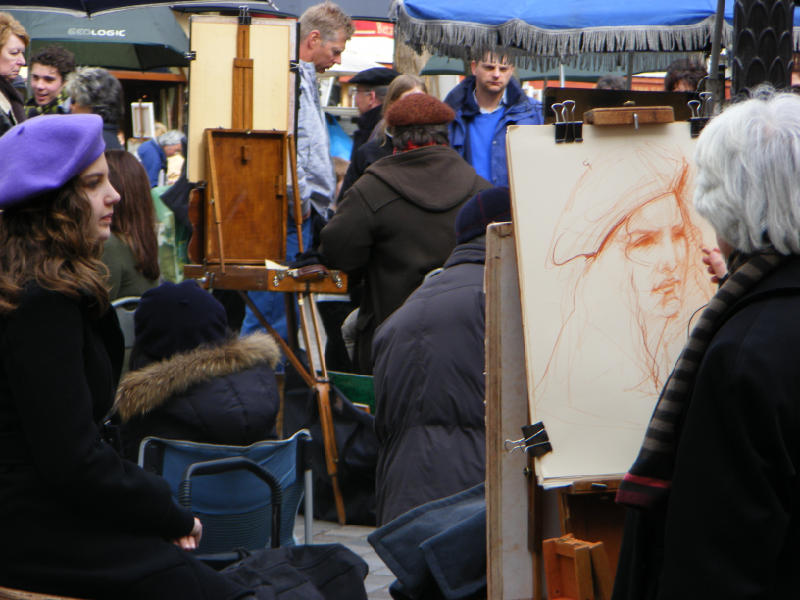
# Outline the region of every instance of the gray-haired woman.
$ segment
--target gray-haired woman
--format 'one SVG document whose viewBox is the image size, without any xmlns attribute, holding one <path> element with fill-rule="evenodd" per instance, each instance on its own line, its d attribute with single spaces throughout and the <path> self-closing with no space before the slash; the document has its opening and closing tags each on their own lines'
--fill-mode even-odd
<svg viewBox="0 0 800 600">
<path fill-rule="evenodd" d="M 103 118 L 103 137 L 107 150 L 120 150 L 124 149 L 118 137 L 123 111 L 123 93 L 121 84 L 114 76 L 105 69 L 97 67 L 82 67 L 70 75 L 65 87 L 66 95 L 71 98 L 71 112 L 81 114 L 97 114 Z"/>
<path fill-rule="evenodd" d="M 638 458 L 621 485 L 616 500 L 636 508 L 629 513 L 613 598 L 618 599 L 795 598 L 800 580 L 800 550 L 795 542 L 800 531 L 800 370 L 794 353 L 800 345 L 800 190 L 800 96 L 763 91 L 747 101 L 731 106 L 707 126 L 697 143 L 695 207 L 713 225 L 730 274 L 703 313 L 661 395 Z"/>
</svg>

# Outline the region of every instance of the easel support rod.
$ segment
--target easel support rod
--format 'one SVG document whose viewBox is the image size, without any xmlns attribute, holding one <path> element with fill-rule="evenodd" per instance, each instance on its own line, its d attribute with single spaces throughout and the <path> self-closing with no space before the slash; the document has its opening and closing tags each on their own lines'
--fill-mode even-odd
<svg viewBox="0 0 800 600">
<path fill-rule="evenodd" d="M 316 382 L 315 378 L 307 371 L 286 342 L 274 329 L 266 320 L 260 311 L 244 291 L 239 291 L 240 295 L 264 328 L 270 333 L 277 342 L 283 351 L 285 355 L 303 379 L 306 384 L 311 388 L 315 387 Z"/>
<path fill-rule="evenodd" d="M 302 233 L 302 227 L 303 219 L 299 189 L 298 185 L 297 170 L 296 144 L 294 136 L 290 134 L 288 136 L 288 148 L 291 170 L 294 207 L 294 213 L 298 242 L 298 248 L 300 253 L 304 253 L 304 247 Z"/>
</svg>

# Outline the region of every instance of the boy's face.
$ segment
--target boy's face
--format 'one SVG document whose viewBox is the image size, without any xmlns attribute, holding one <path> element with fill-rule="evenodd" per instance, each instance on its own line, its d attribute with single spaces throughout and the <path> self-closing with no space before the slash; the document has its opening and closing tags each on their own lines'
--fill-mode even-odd
<svg viewBox="0 0 800 600">
<path fill-rule="evenodd" d="M 53 66 L 43 65 L 39 63 L 34 63 L 31 68 L 31 85 L 36 104 L 40 106 L 47 105 L 57 97 L 63 86 L 64 82 L 62 77 L 58 70 Z"/>
</svg>

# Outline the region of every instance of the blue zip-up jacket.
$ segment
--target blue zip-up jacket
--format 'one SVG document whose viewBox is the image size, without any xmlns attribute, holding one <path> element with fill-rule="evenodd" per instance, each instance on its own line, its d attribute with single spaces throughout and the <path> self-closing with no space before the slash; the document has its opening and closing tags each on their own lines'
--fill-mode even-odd
<svg viewBox="0 0 800 600">
<path fill-rule="evenodd" d="M 491 183 L 495 186 L 508 186 L 508 169 L 506 157 L 506 130 L 508 125 L 517 124 L 543 124 L 542 106 L 538 101 L 528 98 L 515 78 L 511 78 L 506 89 L 506 99 L 502 109 L 504 113 L 498 124 L 491 140 L 485 142 L 492 145 L 491 160 Z M 480 111 L 474 95 L 475 85 L 475 76 L 468 76 L 448 94 L 444 101 L 456 112 L 456 117 L 449 127 L 450 145 L 468 162 L 472 164 L 470 153 L 470 135 L 469 124 Z"/>
</svg>

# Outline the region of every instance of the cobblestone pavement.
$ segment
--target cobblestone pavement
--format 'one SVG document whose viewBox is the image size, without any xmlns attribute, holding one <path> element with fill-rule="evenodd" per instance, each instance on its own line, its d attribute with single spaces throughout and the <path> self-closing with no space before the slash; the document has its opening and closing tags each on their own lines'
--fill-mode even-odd
<svg viewBox="0 0 800 600">
<path fill-rule="evenodd" d="M 364 559 L 370 568 L 365 581 L 365 585 L 369 600 L 391 600 L 391 596 L 388 590 L 390 584 L 394 581 L 395 577 L 378 556 L 365 538 L 376 528 L 367 526 L 351 525 L 341 526 L 337 523 L 317 520 L 313 521 L 313 542 L 318 544 L 333 543 L 341 543 Z M 297 540 L 304 540 L 303 515 L 298 515 L 295 524 L 295 533 Z"/>
</svg>

